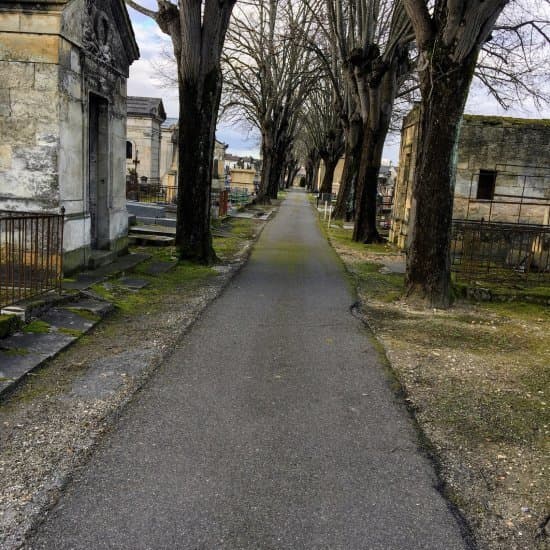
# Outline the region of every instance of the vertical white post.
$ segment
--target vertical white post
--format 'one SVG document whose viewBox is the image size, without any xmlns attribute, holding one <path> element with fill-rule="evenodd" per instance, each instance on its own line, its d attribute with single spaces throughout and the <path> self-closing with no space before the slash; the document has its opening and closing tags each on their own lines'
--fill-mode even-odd
<svg viewBox="0 0 550 550">
<path fill-rule="evenodd" d="M 328 226 L 326 227 L 330 228 L 331 223 L 332 209 L 332 204 L 329 209 Z"/>
<path fill-rule="evenodd" d="M 324 204 L 324 220 L 326 220 L 327 216 L 327 201 L 325 201 Z"/>
</svg>

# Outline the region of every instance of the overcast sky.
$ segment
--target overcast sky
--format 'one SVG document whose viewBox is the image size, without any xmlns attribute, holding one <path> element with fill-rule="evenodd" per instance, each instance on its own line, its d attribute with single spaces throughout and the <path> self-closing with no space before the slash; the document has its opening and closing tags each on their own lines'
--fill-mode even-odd
<svg viewBox="0 0 550 550">
<path fill-rule="evenodd" d="M 154 22 L 129 8 L 130 13 L 141 55 L 140 59 L 131 66 L 128 84 L 128 94 L 136 96 L 158 97 L 162 98 L 168 117 L 177 117 L 178 107 L 177 90 L 161 87 L 155 76 L 155 70 L 151 62 L 160 55 L 164 44 L 170 44 L 169 39 L 163 35 Z M 472 89 L 466 108 L 466 113 L 477 114 L 504 115 L 511 116 L 537 118 L 550 118 L 550 107 L 539 113 L 532 105 L 517 105 L 507 111 L 503 110 L 496 102 L 483 91 Z M 220 124 L 217 131 L 217 138 L 229 145 L 228 151 L 234 154 L 245 156 L 259 156 L 259 140 L 257 136 L 250 135 L 242 128 Z M 399 136 L 390 136 L 383 155 L 397 164 L 398 159 Z M 141 0 L 141 5 L 155 9 L 157 4 L 155 0 Z"/>
</svg>

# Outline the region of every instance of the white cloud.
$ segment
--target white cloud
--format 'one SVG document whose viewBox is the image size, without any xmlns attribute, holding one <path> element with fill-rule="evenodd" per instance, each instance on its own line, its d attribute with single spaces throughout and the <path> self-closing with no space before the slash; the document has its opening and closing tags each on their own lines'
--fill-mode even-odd
<svg viewBox="0 0 550 550">
<path fill-rule="evenodd" d="M 178 103 L 177 90 L 161 87 L 152 62 L 161 58 L 163 48 L 171 47 L 170 41 L 152 20 L 131 9 L 129 9 L 136 37 L 141 53 L 141 59 L 132 65 L 128 82 L 128 95 L 161 97 L 169 117 L 178 117 Z M 539 112 L 530 101 L 522 105 L 516 104 L 506 111 L 490 96 L 483 89 L 473 86 L 466 107 L 466 113 L 533 118 L 550 118 L 550 106 Z M 258 157 L 259 153 L 259 144 L 257 136 L 251 135 L 237 125 L 231 126 L 220 124 L 217 133 L 217 138 L 229 145 L 228 151 L 237 155 Z M 399 154 L 399 136 L 389 135 L 384 151 L 384 156 L 397 164 Z M 140 0 L 141 5 L 154 10 L 157 5 L 156 0 Z"/>
</svg>

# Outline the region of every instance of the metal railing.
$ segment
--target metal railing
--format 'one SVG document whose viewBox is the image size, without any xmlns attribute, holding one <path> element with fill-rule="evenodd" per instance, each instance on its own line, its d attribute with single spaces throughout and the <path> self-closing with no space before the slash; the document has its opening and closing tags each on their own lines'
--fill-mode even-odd
<svg viewBox="0 0 550 550">
<path fill-rule="evenodd" d="M 211 191 L 211 206 L 212 212 L 215 217 L 222 217 L 226 216 L 228 211 L 229 205 L 229 190 L 222 190 L 218 191 Z"/>
<path fill-rule="evenodd" d="M 0 307 L 4 307 L 51 290 L 60 289 L 63 265 L 63 238 L 64 214 L 47 214 L 0 211 Z"/>
<path fill-rule="evenodd" d="M 503 284 L 550 285 L 550 226 L 536 225 L 527 225 L 465 220 L 453 220 L 452 231 L 451 254 L 452 269 L 456 274 L 457 279 L 469 281 L 476 280 L 496 282 Z"/>
<path fill-rule="evenodd" d="M 126 198 L 130 200 L 144 203 L 177 204 L 177 194 L 178 188 L 175 186 L 146 185 L 140 184 L 136 187 L 127 187 Z"/>
<path fill-rule="evenodd" d="M 250 196 L 247 188 L 231 187 L 229 194 L 229 201 L 233 207 L 238 207 L 246 205 L 250 200 Z"/>
</svg>

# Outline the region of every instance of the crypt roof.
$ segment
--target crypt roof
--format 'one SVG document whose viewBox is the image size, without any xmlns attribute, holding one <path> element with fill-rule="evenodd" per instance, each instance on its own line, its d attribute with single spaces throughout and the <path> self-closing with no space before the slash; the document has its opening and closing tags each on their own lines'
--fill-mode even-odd
<svg viewBox="0 0 550 550">
<path fill-rule="evenodd" d="M 158 98 L 131 96 L 127 98 L 127 115 L 148 116 L 158 119 L 163 123 L 166 119 L 166 115 L 162 100 L 163 99 Z"/>
</svg>

